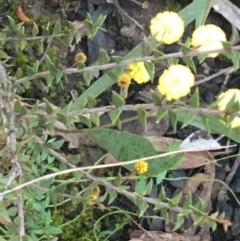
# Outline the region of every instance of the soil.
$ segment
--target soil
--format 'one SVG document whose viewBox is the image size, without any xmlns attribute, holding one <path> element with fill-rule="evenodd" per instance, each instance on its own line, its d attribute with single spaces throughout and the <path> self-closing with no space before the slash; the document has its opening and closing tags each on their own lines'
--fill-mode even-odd
<svg viewBox="0 0 240 241">
<path fill-rule="evenodd" d="M 57 62 L 67 67 L 74 65 L 74 57 L 76 53 L 82 51 L 88 55 L 88 65 L 94 65 L 99 56 L 99 52 L 101 48 L 105 49 L 109 55 L 116 55 L 123 56 L 131 50 L 147 36 L 149 35 L 149 23 L 152 17 L 164 10 L 169 10 L 178 11 L 193 1 L 189 0 L 169 0 L 165 1 L 153 0 L 149 1 L 149 6 L 145 9 L 130 0 L 119 0 L 120 7 L 143 28 L 136 26 L 132 28 L 132 23 L 129 19 L 122 15 L 119 9 L 103 0 L 84 0 L 80 1 L 64 0 L 19 0 L 19 5 L 37 22 L 41 21 L 44 17 L 50 18 L 53 22 L 60 18 L 62 22 L 71 21 L 83 21 L 86 16 L 87 10 L 95 20 L 100 14 L 105 13 L 107 16 L 104 26 L 107 32 L 101 31 L 95 36 L 93 40 L 89 40 L 83 36 L 81 41 L 70 49 L 56 44 L 57 50 Z M 230 194 L 228 200 L 217 200 L 217 194 L 212 193 L 213 212 L 217 210 L 226 212 L 229 219 L 234 221 L 234 226 L 225 233 L 220 225 L 211 235 L 211 241 L 223 240 L 227 241 L 234 240 L 240 240 L 240 220 L 239 207 L 234 198 Z M 71 91 L 74 90 L 80 95 L 85 88 L 81 74 L 69 75 L 69 79 L 64 88 L 57 86 L 54 93 L 39 93 L 25 92 L 22 97 L 40 99 L 47 98 L 49 101 L 58 106 L 63 106 L 69 102 L 72 98 Z M 222 91 L 222 85 L 226 76 L 222 75 L 207 82 L 199 86 L 202 104 L 205 105 L 214 101 L 216 96 Z M 172 128 L 166 120 L 161 124 L 161 128 L 154 126 L 154 122 L 149 121 L 151 127 L 149 131 L 151 131 L 150 135 L 173 137 L 183 140 L 188 135 L 197 129 L 192 127 L 182 129 L 178 129 L 177 133 L 173 133 Z M 127 103 L 132 104 L 148 102 L 149 90 L 155 88 L 157 83 L 155 79 L 152 84 L 141 85 L 133 84 L 130 88 Z M 230 62 L 223 58 L 217 58 L 204 61 L 207 66 L 207 68 L 202 65 L 197 65 L 198 74 L 206 75 L 210 75 L 226 67 L 231 66 Z M 104 153 L 100 148 L 83 146 L 80 151 L 82 155 L 81 166 L 88 166 L 95 163 Z M 224 182 L 227 175 L 227 167 L 231 168 L 236 158 L 229 157 L 224 155 L 222 160 L 216 168 L 216 177 Z M 207 22 L 214 23 L 223 28 L 229 37 L 231 33 L 231 25 L 220 15 L 211 11 Z M 137 220 L 143 228 L 153 231 L 164 231 L 165 226 L 163 222 L 153 223 L 151 219 L 146 219 Z M 135 121 L 123 126 L 124 131 L 135 133 L 142 135 L 147 135 L 144 131 L 139 122 Z M 132 203 L 120 196 L 113 205 L 132 211 L 136 209 Z M 116 235 L 109 240 L 130 240 L 126 235 L 126 230 L 138 228 L 134 226 L 128 225 Z M 230 186 L 238 199 L 240 190 L 239 186 L 240 177 L 237 171 Z M 236 88 L 240 88 L 239 73 L 236 72 L 225 87 L 225 89 L 232 87 Z M 110 104 L 110 94 L 111 88 L 99 96 L 98 100 L 102 105 L 106 105 Z M 197 170 L 190 170 L 186 171 L 177 171 L 168 173 L 171 177 L 192 175 Z M 171 196 L 178 187 L 172 181 L 166 184 L 169 191 L 168 195 Z M 178 47 L 174 45 L 163 50 L 165 52 L 178 52 Z M 186 36 L 190 34 L 195 26 L 191 25 L 186 29 Z M 129 112 L 124 112 L 122 118 L 127 118 L 133 115 Z M 102 124 L 106 124 L 110 121 L 103 116 L 101 120 Z M 149 215 L 153 215 L 154 210 L 148 209 Z M 158 75 L 164 70 L 160 69 Z M 151 193 L 153 198 L 156 193 Z M 119 87 L 113 86 L 112 88 L 116 89 Z M 214 192 L 218 187 L 214 186 Z M 36 86 L 31 87 L 36 90 Z M 144 2 L 139 0 L 138 3 Z"/>
</svg>

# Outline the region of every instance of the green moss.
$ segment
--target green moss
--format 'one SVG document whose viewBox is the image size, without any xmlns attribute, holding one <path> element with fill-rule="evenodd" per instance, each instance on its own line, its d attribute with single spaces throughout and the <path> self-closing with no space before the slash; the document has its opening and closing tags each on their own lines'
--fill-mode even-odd
<svg viewBox="0 0 240 241">
<path fill-rule="evenodd" d="M 65 204 L 59 208 L 54 210 L 52 214 L 53 224 L 53 226 L 61 226 L 63 231 L 61 235 L 60 236 L 60 240 L 63 241 L 83 241 L 96 240 L 95 236 L 94 235 L 94 224 L 93 220 L 96 220 L 95 214 L 97 210 L 94 210 L 94 207 L 90 207 L 85 210 L 84 209 L 81 213 L 78 208 L 75 204 L 74 206 L 71 202 Z M 99 237 L 98 239 L 99 241 L 104 240 L 104 239 Z M 80 212 L 80 216 L 79 213 Z"/>
</svg>

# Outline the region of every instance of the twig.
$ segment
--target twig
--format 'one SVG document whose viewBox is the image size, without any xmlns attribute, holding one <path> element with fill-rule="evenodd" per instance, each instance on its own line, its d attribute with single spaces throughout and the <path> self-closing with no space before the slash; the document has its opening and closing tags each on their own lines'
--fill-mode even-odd
<svg viewBox="0 0 240 241">
<path fill-rule="evenodd" d="M 222 69 L 216 73 L 212 75 L 197 81 L 196 81 L 194 85 L 196 86 L 198 85 L 206 82 L 223 74 L 227 73 L 228 76 L 230 72 L 231 73 L 234 69 L 234 67 L 227 67 L 229 68 Z"/>
<path fill-rule="evenodd" d="M 0 62 L 0 79 L 2 83 L 2 87 L 3 89 L 7 94 L 7 102 L 9 106 L 9 115 L 5 114 L 5 111 L 4 100 L 2 96 L 0 96 L 0 107 L 1 113 L 3 120 L 3 124 L 8 123 L 9 123 L 9 127 L 4 129 L 4 131 L 9 134 L 8 135 L 6 140 L 6 144 L 10 147 L 11 151 L 7 153 L 7 156 L 11 161 L 13 165 L 7 177 L 9 179 L 8 180 L 5 187 L 5 190 L 17 176 L 21 175 L 22 171 L 20 166 L 18 162 L 18 157 L 16 152 L 17 148 L 17 139 L 15 131 L 15 114 L 14 101 L 12 96 L 11 87 L 10 83 L 7 78 L 6 72 L 2 64 Z"/>
<path fill-rule="evenodd" d="M 75 68 L 68 68 L 63 70 L 62 72 L 66 74 L 70 74 L 88 72 L 92 72 L 98 70 L 106 70 L 111 69 L 117 67 L 123 67 L 133 62 L 137 62 L 142 61 L 144 62 L 149 61 L 154 61 L 167 59 L 174 58 L 182 58 L 188 56 L 196 56 L 200 54 L 212 53 L 219 52 L 219 53 L 229 51 L 240 50 L 240 45 L 236 46 L 233 46 L 227 50 L 223 48 L 213 50 L 205 51 L 197 52 L 199 51 L 192 51 L 186 54 L 182 53 L 182 52 L 167 54 L 160 57 L 149 56 L 145 56 L 126 60 L 124 60 L 118 64 L 119 63 L 110 63 L 102 65 L 96 66 L 89 66 L 81 69 Z M 50 71 L 46 71 L 44 72 L 38 73 L 34 75 L 25 77 L 20 79 L 16 80 L 12 87 L 14 87 L 17 85 L 22 84 L 23 82 L 32 80 L 38 78 L 45 77 L 54 74 Z"/>
<path fill-rule="evenodd" d="M 49 153 L 64 163 L 68 165 L 71 169 L 64 170 L 54 173 L 48 174 L 44 176 L 35 179 L 19 185 L 9 190 L 4 191 L 0 193 L 0 197 L 7 194 L 11 193 L 33 184 L 44 180 L 47 179 L 61 175 L 74 172 L 79 171 L 83 172 L 87 170 L 99 169 L 111 167 L 124 166 L 129 165 L 135 163 L 144 158 L 145 161 L 147 161 L 162 157 L 166 157 L 166 156 L 178 154 L 188 152 L 196 152 L 196 150 L 181 150 L 155 155 L 148 157 L 142 157 L 142 158 L 124 162 L 120 162 L 109 164 L 98 165 L 96 166 L 78 167 L 68 162 L 68 160 L 55 151 L 46 147 L 43 148 L 46 148 L 49 152 Z M 44 144 L 42 140 L 38 137 L 34 136 L 35 140 L 40 144 Z M 208 148 L 205 150 L 216 150 L 216 148 Z M 221 148 L 225 148 L 230 146 L 221 146 Z"/>
<path fill-rule="evenodd" d="M 18 230 L 19 238 L 19 239 L 17 240 L 22 241 L 25 234 L 25 230 L 24 225 L 25 225 L 24 210 L 24 206 L 23 199 L 21 191 L 18 191 L 17 195 L 18 197 L 18 204 L 17 208 L 18 210 L 18 217 L 20 218 L 20 222 Z"/>
</svg>

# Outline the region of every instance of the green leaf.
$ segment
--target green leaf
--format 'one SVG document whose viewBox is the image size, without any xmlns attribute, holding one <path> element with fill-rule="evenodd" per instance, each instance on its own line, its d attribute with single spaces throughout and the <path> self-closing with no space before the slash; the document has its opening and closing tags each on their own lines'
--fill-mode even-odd
<svg viewBox="0 0 240 241">
<path fill-rule="evenodd" d="M 108 204 L 107 205 L 111 204 L 116 198 L 118 195 L 118 193 L 114 190 L 110 190 L 109 192 L 108 190 L 109 197 Z"/>
<path fill-rule="evenodd" d="M 92 108 L 96 107 L 97 103 L 96 99 L 94 99 L 90 94 L 87 99 L 87 106 L 88 108 Z"/>
<path fill-rule="evenodd" d="M 37 25 L 33 20 L 32 22 L 33 26 L 32 31 L 32 36 L 36 36 L 39 32 L 39 30 Z"/>
<path fill-rule="evenodd" d="M 123 56 L 118 56 L 114 55 L 110 57 L 115 61 L 115 62 L 119 64 L 120 63 L 125 59 Z"/>
<path fill-rule="evenodd" d="M 146 194 L 144 195 L 150 195 L 151 191 L 152 193 L 153 183 L 153 179 L 151 178 L 147 184 L 146 187 L 145 192 Z"/>
<path fill-rule="evenodd" d="M 159 121 L 168 114 L 168 110 L 164 109 L 159 109 L 156 114 L 157 120 L 157 122 L 161 122 Z"/>
<path fill-rule="evenodd" d="M 94 21 L 93 27 L 98 27 L 102 26 L 102 25 L 104 22 L 106 18 L 106 15 L 100 15 L 95 22 Z"/>
<path fill-rule="evenodd" d="M 233 63 L 235 71 L 238 69 L 239 69 L 240 62 L 239 64 L 240 60 L 240 52 L 238 51 L 231 51 L 230 53 L 230 57 Z"/>
<path fill-rule="evenodd" d="M 90 72 L 83 72 L 83 78 L 87 86 L 89 86 L 91 82 L 92 78 L 92 73 Z"/>
<path fill-rule="evenodd" d="M 45 98 L 46 110 L 47 114 L 51 114 L 55 111 L 54 110 L 51 103 L 46 99 Z"/>
<path fill-rule="evenodd" d="M 99 117 L 99 113 L 91 113 L 90 118 L 91 122 L 95 124 L 97 126 L 99 126 L 100 122 Z"/>
<path fill-rule="evenodd" d="M 117 107 L 119 107 L 125 104 L 125 100 L 118 94 L 114 91 L 112 91 L 112 103 Z"/>
<path fill-rule="evenodd" d="M 183 207 L 186 209 L 188 209 L 190 205 L 191 207 L 192 205 L 192 195 L 190 191 L 189 192 L 187 196 L 184 201 Z"/>
<path fill-rule="evenodd" d="M 135 187 L 135 193 L 139 194 L 140 195 L 144 196 L 148 193 L 146 193 L 146 188 L 147 182 L 146 184 L 146 179 L 141 179 L 143 180 L 139 180 L 137 183 Z"/>
<path fill-rule="evenodd" d="M 192 51 L 191 44 L 191 39 L 188 37 L 185 43 L 180 43 L 181 47 L 181 51 L 185 54 L 186 54 Z"/>
<path fill-rule="evenodd" d="M 64 143 L 64 140 L 59 140 L 57 141 L 52 143 L 52 148 L 55 150 L 59 150 Z"/>
<path fill-rule="evenodd" d="M 126 132 L 120 132 L 116 130 L 106 129 L 102 129 L 96 130 L 86 130 L 86 134 L 90 136 L 99 146 L 106 150 L 113 155 L 116 160 L 120 161 L 127 161 L 137 159 L 144 159 L 144 157 L 148 157 L 153 155 L 160 154 L 155 149 L 154 145 L 148 140 L 140 136 Z M 177 168 L 180 164 L 183 156 L 181 155 L 173 155 L 175 156 L 164 157 L 160 157 L 153 160 L 148 161 L 148 171 L 143 175 L 150 176 L 156 176 L 160 173 L 164 171 L 173 169 Z M 134 164 L 130 164 L 125 166 L 129 171 L 134 171 Z"/>
<path fill-rule="evenodd" d="M 178 64 L 179 60 L 180 59 L 174 58 L 169 58 L 168 61 L 168 66 L 174 65 Z"/>
<path fill-rule="evenodd" d="M 200 115 L 200 117 L 205 127 L 205 130 L 209 133 L 211 133 L 210 122 L 209 121 L 209 117 L 206 115 Z M 196 116 L 195 117 L 196 119 Z"/>
<path fill-rule="evenodd" d="M 156 182 L 157 185 L 161 183 L 166 176 L 167 172 L 168 171 L 163 171 L 165 172 L 162 172 L 157 175 Z"/>
<path fill-rule="evenodd" d="M 78 63 L 77 61 L 77 66 L 75 66 L 79 69 L 81 69 L 85 68 L 85 64 L 80 61 Z M 84 73 L 86 73 L 85 71 Z M 88 73 L 90 73 L 89 71 Z"/>
<path fill-rule="evenodd" d="M 166 198 L 166 194 L 165 189 L 162 185 L 161 188 L 160 192 L 158 196 L 158 198 L 160 201 L 164 201 Z M 165 171 L 161 173 L 165 174 L 163 173 L 165 173 L 166 176 L 167 172 L 168 171 Z"/>
<path fill-rule="evenodd" d="M 208 56 L 208 54 L 199 54 L 197 57 L 199 61 L 200 64 L 203 63 Z"/>
<path fill-rule="evenodd" d="M 187 113 L 184 118 L 183 124 L 181 128 L 184 128 L 191 124 L 196 115 L 195 113 L 187 112 Z"/>
<path fill-rule="evenodd" d="M 138 201 L 137 201 L 136 205 L 138 206 L 139 210 L 139 217 L 141 217 L 145 212 L 149 206 L 149 204 L 147 202 L 140 200 Z"/>
<path fill-rule="evenodd" d="M 60 18 L 58 18 L 55 22 L 54 28 L 53 32 L 56 34 L 58 34 L 62 33 L 61 25 L 62 25 L 60 21 Z"/>
<path fill-rule="evenodd" d="M 143 63 L 145 64 L 144 65 L 150 77 L 151 81 L 153 81 L 154 75 L 154 64 L 151 62 L 147 61 Z"/>
<path fill-rule="evenodd" d="M 111 120 L 111 121 L 113 124 L 116 123 L 116 122 L 119 118 L 122 112 L 121 110 L 113 110 L 108 113 L 108 114 Z"/>
<path fill-rule="evenodd" d="M 122 176 L 123 175 L 119 174 L 117 176 L 113 181 L 113 185 L 118 187 L 119 186 L 122 184 Z"/>
<path fill-rule="evenodd" d="M 159 105 L 160 104 L 162 100 L 162 96 L 160 95 L 158 91 L 154 90 L 149 90 L 151 91 L 151 95 L 154 103 L 157 105 Z"/>
<path fill-rule="evenodd" d="M 172 124 L 174 132 L 176 132 L 177 128 L 178 116 L 176 112 L 172 111 L 168 111 L 169 118 Z"/>
<path fill-rule="evenodd" d="M 196 225 L 202 222 L 203 220 L 204 222 L 204 216 L 202 215 L 196 215 L 194 221 L 194 225 Z"/>
<path fill-rule="evenodd" d="M 31 76 L 35 74 L 36 73 L 33 69 L 28 66 L 26 68 L 26 72 L 27 76 Z"/>
<path fill-rule="evenodd" d="M 156 59 L 157 58 L 164 56 L 164 53 L 156 49 L 154 49 L 153 51 L 153 55 Z"/>
<path fill-rule="evenodd" d="M 110 58 L 107 53 L 104 49 L 101 49 L 100 52 L 98 62 L 101 66 L 102 65 L 110 62 Z"/>
<path fill-rule="evenodd" d="M 173 152 L 179 150 L 179 147 L 181 143 L 181 141 L 174 141 L 174 142 L 169 145 L 168 144 L 167 151 L 169 152 Z"/>
<path fill-rule="evenodd" d="M 184 57 L 182 58 L 185 64 L 191 68 L 194 73 L 198 72 L 196 70 L 196 69 L 193 59 L 192 58 L 194 57 Z"/>
<path fill-rule="evenodd" d="M 217 225 L 216 221 L 210 221 L 210 226 L 212 230 L 213 233 L 216 229 L 217 227 Z"/>
<path fill-rule="evenodd" d="M 170 199 L 168 199 L 169 204 L 172 206 L 177 206 L 179 203 L 182 197 L 182 192 L 180 192 L 172 198 Z"/>
<path fill-rule="evenodd" d="M 142 109 L 138 110 L 138 118 L 143 127 L 145 132 L 147 131 L 148 123 L 147 125 L 147 120 L 148 112 L 146 110 Z"/>
<path fill-rule="evenodd" d="M 54 75 L 48 75 L 45 77 L 48 87 L 51 86 L 54 79 Z"/>
<path fill-rule="evenodd" d="M 179 228 L 180 228 L 183 223 L 184 223 L 185 219 L 184 217 L 178 214 L 177 217 L 177 219 L 174 227 L 172 231 L 174 232 L 175 231 Z"/>
<path fill-rule="evenodd" d="M 1 49 L 0 50 L 0 59 L 9 59 L 13 57 L 10 56 L 5 52 Z"/>
<path fill-rule="evenodd" d="M 197 28 L 202 25 L 204 25 L 208 15 L 211 8 L 215 3 L 215 1 L 213 0 L 195 0 L 196 14 L 195 28 Z"/>
<path fill-rule="evenodd" d="M 10 26 L 13 27 L 16 25 L 15 21 L 12 17 L 8 16 L 7 16 Z"/>
<path fill-rule="evenodd" d="M 200 106 L 199 97 L 199 90 L 197 87 L 194 93 L 189 100 L 189 102 L 190 106 L 195 107 L 199 107 Z"/>
<path fill-rule="evenodd" d="M 84 116 L 80 115 L 79 118 L 82 123 L 88 127 L 91 128 L 92 124 L 90 120 L 88 120 L 90 119 Z"/>
</svg>

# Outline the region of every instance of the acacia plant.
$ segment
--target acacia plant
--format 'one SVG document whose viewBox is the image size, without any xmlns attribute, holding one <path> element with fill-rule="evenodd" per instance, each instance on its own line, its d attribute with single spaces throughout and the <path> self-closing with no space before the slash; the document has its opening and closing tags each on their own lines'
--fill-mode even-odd
<svg viewBox="0 0 240 241">
<path fill-rule="evenodd" d="M 239 143 L 240 109 L 240 90 L 232 89 L 222 93 L 212 105 L 201 107 L 197 85 L 204 81 L 194 81 L 197 73 L 196 62 L 201 63 L 207 58 L 214 58 L 222 54 L 234 64 L 227 71 L 239 69 L 239 47 L 228 42 L 224 31 L 218 26 L 205 23 L 207 12 L 204 16 L 198 12 L 198 5 L 208 1 L 196 0 L 177 14 L 167 11 L 159 13 L 152 19 L 149 27 L 152 34 L 125 56 L 108 56 L 105 50 L 101 50 L 98 62 L 93 66 L 86 66 L 86 54 L 80 53 L 75 56 L 75 64 L 69 68 L 53 60 L 49 54 L 48 44 L 57 42 L 67 46 L 78 43 L 83 35 L 92 38 L 100 28 L 105 19 L 102 15 L 95 21 L 88 15 L 83 25 L 77 27 L 72 23 L 68 22 L 68 28 L 64 29 L 59 22 L 49 28 L 41 27 L 41 36 L 39 32 L 39 26 L 32 21 L 28 21 L 31 31 L 26 32 L 25 22 L 18 23 L 8 15 L 9 22 L 1 32 L 0 70 L 1 88 L 0 102 L 1 122 L 1 189 L 0 240 L 55 240 L 71 222 L 61 225 L 54 222 L 61 216 L 55 216 L 57 208 L 63 204 L 75 207 L 81 204 L 82 210 L 97 206 L 102 208 L 107 199 L 109 205 L 120 195 L 124 195 L 138 207 L 138 217 L 144 216 L 150 204 L 161 211 L 161 217 L 168 223 L 169 219 L 168 210 L 179 212 L 173 230 L 177 230 L 189 215 L 194 219 L 194 224 L 205 223 L 214 230 L 218 222 L 223 224 L 225 229 L 230 225 L 230 221 L 224 219 L 224 214 L 210 214 L 206 203 L 200 197 L 197 202 L 193 202 L 191 193 L 179 194 L 171 198 L 167 197 L 163 185 L 156 198 L 148 197 L 154 184 L 161 184 L 169 171 L 177 169 L 185 159 L 187 150 L 179 150 L 179 143 L 173 143 L 164 150 L 148 139 L 134 134 L 120 131 L 122 123 L 128 120 L 120 120 L 121 111 L 136 111 L 136 117 L 147 130 L 148 117 L 153 116 L 158 123 L 163 118 L 169 119 L 175 131 L 179 122 L 184 128 L 190 124 L 211 133 L 220 133 Z M 53 105 L 46 97 L 43 102 L 36 100 L 32 105 L 21 96 L 30 88 L 33 80 L 50 89 L 59 84 L 64 88 L 69 75 L 81 74 L 86 86 L 86 90 L 64 106 Z M 101 164 L 104 156 L 93 166 L 79 167 L 80 154 L 63 154 L 65 143 L 71 148 L 78 149 L 80 145 L 98 145 L 114 157 L 115 162 L 111 164 Z M 154 80 L 158 82 L 157 89 L 152 91 L 152 103 L 132 105 L 127 104 L 128 89 L 133 81 L 140 85 Z M 25 52 L 29 46 L 34 49 L 37 56 L 44 56 L 39 60 L 25 61 L 27 65 L 21 66 L 13 65 L 14 57 L 10 49 L 16 53 Z M 100 177 L 92 170 L 122 166 L 130 172 L 129 177 L 114 173 L 107 177 Z M 96 98 L 113 85 L 119 86 L 119 92 L 112 90 L 112 105 L 99 107 Z M 111 233 L 102 231 L 97 221 L 91 240 L 106 240 Z M 186 26 L 196 19 L 195 31 L 183 41 L 182 37 Z M 179 44 L 179 52 L 166 54 L 162 50 L 164 45 Z M 133 220 L 134 213 L 122 212 L 126 218 L 116 230 L 122 228 L 128 221 Z M 100 117 L 104 113 L 108 113 L 111 124 L 101 126 Z M 159 63 L 166 68 L 160 76 L 156 76 L 155 70 Z M 96 81 L 92 82 L 93 72 L 101 70 L 105 71 Z M 128 179 L 135 179 L 135 187 L 129 187 Z M 181 97 L 189 97 L 187 102 L 182 102 Z M 110 129 L 115 125 L 119 130 Z"/>
</svg>

